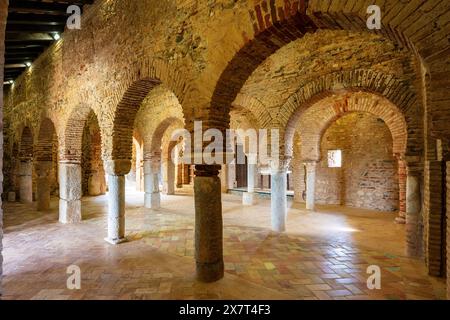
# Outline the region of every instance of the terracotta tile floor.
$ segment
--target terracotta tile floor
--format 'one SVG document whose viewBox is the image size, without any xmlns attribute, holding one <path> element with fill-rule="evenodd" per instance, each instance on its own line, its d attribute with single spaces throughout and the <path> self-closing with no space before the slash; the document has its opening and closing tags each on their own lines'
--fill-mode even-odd
<svg viewBox="0 0 450 320">
<path fill-rule="evenodd" d="M 243 207 L 238 196 L 224 194 L 224 249 L 226 274 L 224 280 L 211 284 L 202 284 L 195 281 L 195 266 L 193 256 L 194 217 L 193 200 L 191 195 L 163 196 L 161 210 L 155 211 L 143 208 L 143 194 L 128 190 L 126 219 L 128 242 L 116 247 L 107 244 L 103 239 L 106 234 L 106 197 L 88 198 L 83 199 L 84 222 L 78 225 L 62 225 L 57 222 L 57 200 L 52 201 L 52 212 L 39 213 L 27 205 L 5 203 L 4 274 L 4 299 L 442 299 L 446 296 L 444 280 L 428 277 L 423 262 L 404 257 L 404 226 L 393 224 L 394 214 L 337 207 L 319 207 L 318 212 L 307 212 L 302 205 L 290 205 L 287 233 L 280 235 L 270 232 L 270 202 L 261 199 L 255 207 Z M 366 285 L 367 277 L 366 270 L 369 265 L 379 265 L 382 271 L 381 290 L 369 290 Z M 81 267 L 81 290 L 68 290 L 65 285 L 69 275 L 65 272 L 70 264 Z"/>
</svg>

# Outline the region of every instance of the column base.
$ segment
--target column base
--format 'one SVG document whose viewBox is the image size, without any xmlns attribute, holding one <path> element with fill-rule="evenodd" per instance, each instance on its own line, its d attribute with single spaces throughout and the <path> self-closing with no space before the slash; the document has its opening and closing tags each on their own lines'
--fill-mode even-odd
<svg viewBox="0 0 450 320">
<path fill-rule="evenodd" d="M 161 207 L 160 194 L 158 193 L 146 193 L 145 196 L 145 208 L 154 209 L 160 209 Z"/>
<path fill-rule="evenodd" d="M 120 239 L 111 239 L 107 237 L 108 238 L 104 238 L 105 241 L 113 245 L 116 245 L 127 242 L 129 240 L 125 237 Z"/>
<path fill-rule="evenodd" d="M 224 276 L 224 262 L 222 261 L 217 262 L 213 263 L 202 263 L 197 261 L 196 266 L 197 280 L 202 282 L 209 283 L 217 281 L 223 278 Z"/>
<path fill-rule="evenodd" d="M 73 200 L 69 201 L 61 199 L 60 198 L 59 205 L 59 222 L 65 224 L 73 224 L 81 222 L 82 218 L 81 213 L 81 200 Z"/>
<path fill-rule="evenodd" d="M 255 195 L 254 193 L 244 192 L 243 195 L 243 205 L 250 206 L 252 206 L 255 202 Z"/>
</svg>

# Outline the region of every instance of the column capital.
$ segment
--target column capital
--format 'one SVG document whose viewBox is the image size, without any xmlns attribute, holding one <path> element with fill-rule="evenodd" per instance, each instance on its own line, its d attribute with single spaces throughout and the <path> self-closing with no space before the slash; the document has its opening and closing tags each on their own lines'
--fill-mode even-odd
<svg viewBox="0 0 450 320">
<path fill-rule="evenodd" d="M 315 170 L 317 166 L 318 162 L 319 161 L 308 161 L 303 163 L 306 165 L 307 170 Z"/>
<path fill-rule="evenodd" d="M 271 170 L 273 173 L 280 172 L 286 172 L 290 166 L 291 158 L 286 157 L 286 158 L 270 160 L 270 164 L 269 166 Z"/>
<path fill-rule="evenodd" d="M 120 159 L 118 160 L 106 160 L 105 163 L 105 170 L 108 175 L 118 176 L 125 175 L 129 173 L 131 169 L 131 161 L 128 159 Z"/>
<path fill-rule="evenodd" d="M 195 165 L 195 169 L 194 173 L 196 177 L 213 177 L 218 176 L 221 169 L 221 165 Z"/>
</svg>

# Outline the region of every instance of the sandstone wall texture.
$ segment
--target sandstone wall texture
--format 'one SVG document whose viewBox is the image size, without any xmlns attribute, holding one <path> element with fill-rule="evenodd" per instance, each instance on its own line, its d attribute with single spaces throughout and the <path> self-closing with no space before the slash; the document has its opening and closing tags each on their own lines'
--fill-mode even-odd
<svg viewBox="0 0 450 320">
<path fill-rule="evenodd" d="M 8 0 L 0 2 L 0 79 L 3 79 L 4 61 L 4 46 L 5 30 L 7 15 Z M 3 192 L 3 89 L 0 92 L 0 130 L 2 133 L 0 136 L 0 194 L 4 193 Z M 2 200 L 0 196 L 0 296 L 2 292 L 3 259 L 2 252 L 3 246 L 2 242 L 3 236 L 3 211 Z"/>
<path fill-rule="evenodd" d="M 286 0 L 167 0 L 113 1 L 99 0 L 85 10 L 81 30 L 68 31 L 25 72 L 5 94 L 5 166 L 11 172 L 15 166 L 13 155 L 15 147 L 20 145 L 23 128 L 28 127 L 32 133 L 34 146 L 38 145 L 45 118 L 53 123 L 58 138 L 59 160 L 78 162 L 82 159 L 82 137 L 85 123 L 92 110 L 97 117 L 101 133 L 103 160 L 132 159 L 132 140 L 136 128 L 150 153 L 168 126 L 174 122 L 191 130 L 194 119 L 203 120 L 206 127 L 229 128 L 233 111 L 246 115 L 251 126 L 280 129 L 282 134 L 281 153 L 290 158 L 294 152 L 294 137 L 305 114 L 317 108 L 328 114 L 311 133 L 320 132 L 323 124 L 348 111 L 366 111 L 383 119 L 393 135 L 393 153 L 406 162 L 409 170 L 423 171 L 424 157 L 429 161 L 437 160 L 436 139 L 442 140 L 444 159 L 448 161 L 450 134 L 450 83 L 449 0 L 412 0 L 406 3 L 395 0 L 358 1 Z M 382 11 L 382 29 L 374 32 L 366 28 L 368 4 L 379 4 Z M 316 106 L 324 99 L 333 99 L 333 110 Z M 145 114 L 139 114 L 146 99 L 150 99 Z M 14 175 L 6 171 L 9 183 L 13 183 Z M 370 99 L 357 95 L 372 95 Z M 353 110 L 354 105 L 365 110 Z"/>
<path fill-rule="evenodd" d="M 387 126 L 381 119 L 362 113 L 352 113 L 338 120 L 328 128 L 322 139 L 321 150 L 321 160 L 317 168 L 316 185 L 316 199 L 318 203 L 327 204 L 340 204 L 355 207 L 386 211 L 396 211 L 399 207 L 399 188 L 396 164 L 392 151 L 392 136 Z M 342 168 L 328 168 L 328 150 L 341 150 L 343 155 Z"/>
</svg>

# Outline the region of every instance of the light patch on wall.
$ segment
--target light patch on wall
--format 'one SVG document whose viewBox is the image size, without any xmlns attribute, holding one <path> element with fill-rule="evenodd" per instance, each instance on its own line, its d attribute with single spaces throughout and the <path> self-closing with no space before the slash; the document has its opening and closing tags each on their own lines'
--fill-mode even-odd
<svg viewBox="0 0 450 320">
<path fill-rule="evenodd" d="M 341 168 L 342 166 L 342 150 L 329 150 L 328 153 L 328 167 L 331 168 Z"/>
</svg>

